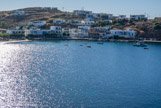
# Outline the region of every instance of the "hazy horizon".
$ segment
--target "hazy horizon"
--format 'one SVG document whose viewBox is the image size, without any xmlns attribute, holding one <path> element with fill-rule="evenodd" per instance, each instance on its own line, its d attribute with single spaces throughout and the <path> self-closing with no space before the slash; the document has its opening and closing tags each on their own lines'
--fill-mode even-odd
<svg viewBox="0 0 161 108">
<path fill-rule="evenodd" d="M 107 0 L 101 0 L 97 1 L 89 0 L 78 0 L 80 1 L 70 0 L 67 1 L 63 0 L 32 0 L 28 1 L 24 0 L 15 0 L 11 1 L 7 0 L 3 1 L 4 0 L 0 0 L 1 1 L 0 6 L 0 11 L 5 11 L 18 9 L 30 7 L 56 7 L 60 10 L 62 10 L 72 12 L 73 10 L 82 9 L 89 10 L 98 13 L 110 13 L 116 15 L 125 15 L 129 16 L 131 14 L 146 14 L 149 18 L 160 17 L 161 17 L 161 6 L 160 8 L 161 1 L 159 0 L 148 1 L 144 0 L 137 0 L 133 1 L 125 0 L 117 0 L 113 1 Z"/>
</svg>

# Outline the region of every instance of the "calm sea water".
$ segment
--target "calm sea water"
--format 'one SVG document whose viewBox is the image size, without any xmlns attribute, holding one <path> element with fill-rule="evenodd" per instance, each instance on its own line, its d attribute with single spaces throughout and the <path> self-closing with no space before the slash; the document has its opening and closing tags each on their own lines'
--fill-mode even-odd
<svg viewBox="0 0 161 108">
<path fill-rule="evenodd" d="M 148 44 L 149 50 L 145 50 L 144 48 L 134 47 L 132 43 L 105 43 L 102 45 L 97 44 L 97 42 L 77 41 L 63 41 L 43 42 L 39 42 L 33 41 L 35 42 L 9 43 L 0 43 L 0 107 L 12 107 L 35 108 L 39 107 L 46 108 L 102 108 L 112 107 L 111 108 L 161 108 L 161 44 Z M 93 48 L 86 48 L 89 44 Z"/>
</svg>

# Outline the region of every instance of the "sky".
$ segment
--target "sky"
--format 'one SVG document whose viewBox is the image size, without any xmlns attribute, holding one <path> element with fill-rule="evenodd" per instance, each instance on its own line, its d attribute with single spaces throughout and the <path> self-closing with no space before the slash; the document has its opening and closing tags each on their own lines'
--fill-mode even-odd
<svg viewBox="0 0 161 108">
<path fill-rule="evenodd" d="M 17 9 L 29 7 L 58 7 L 58 9 L 72 12 L 71 11 L 79 9 L 89 10 L 98 13 L 111 13 L 115 15 L 125 15 L 129 16 L 131 14 L 146 14 L 149 18 L 160 17 L 161 17 L 161 0 L 0 0 L 0 11 L 3 11 Z"/>
</svg>

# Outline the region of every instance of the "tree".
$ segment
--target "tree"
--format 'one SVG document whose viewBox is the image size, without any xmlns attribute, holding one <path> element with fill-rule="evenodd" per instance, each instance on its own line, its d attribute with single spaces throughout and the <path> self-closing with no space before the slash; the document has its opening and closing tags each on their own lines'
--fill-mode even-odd
<svg viewBox="0 0 161 108">
<path fill-rule="evenodd" d="M 26 28 L 29 29 L 30 29 L 30 25 L 26 25 Z"/>
<path fill-rule="evenodd" d="M 161 30 L 161 24 L 156 24 L 154 28 L 156 30 Z"/>
<path fill-rule="evenodd" d="M 104 19 L 108 19 L 109 18 L 108 15 L 102 15 L 101 18 Z"/>
<path fill-rule="evenodd" d="M 0 33 L 0 37 L 3 38 L 10 38 L 10 34 L 4 33 Z"/>
<path fill-rule="evenodd" d="M 3 20 L 0 24 L 0 27 L 3 28 L 7 29 L 8 28 L 8 24 L 4 21 Z"/>
<path fill-rule="evenodd" d="M 63 36 L 66 36 L 67 35 L 64 31 L 63 34 Z"/>
<path fill-rule="evenodd" d="M 98 26 L 104 27 L 105 25 L 106 27 L 106 23 L 102 22 L 104 21 L 99 21 Z"/>
</svg>

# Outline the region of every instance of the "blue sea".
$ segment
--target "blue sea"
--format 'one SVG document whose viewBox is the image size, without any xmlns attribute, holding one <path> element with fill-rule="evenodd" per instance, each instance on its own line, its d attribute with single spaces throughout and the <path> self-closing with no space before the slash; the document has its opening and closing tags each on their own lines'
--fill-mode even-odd
<svg viewBox="0 0 161 108">
<path fill-rule="evenodd" d="M 81 41 L 31 41 L 33 42 L 0 43 L 0 108 L 71 108 L 161 108 L 161 44 L 147 44 L 149 49 L 147 50 L 141 47 L 134 47 L 132 43 L 120 43 L 106 42 L 103 44 L 98 44 L 97 42 Z M 91 45 L 91 48 L 86 47 Z"/>
</svg>

